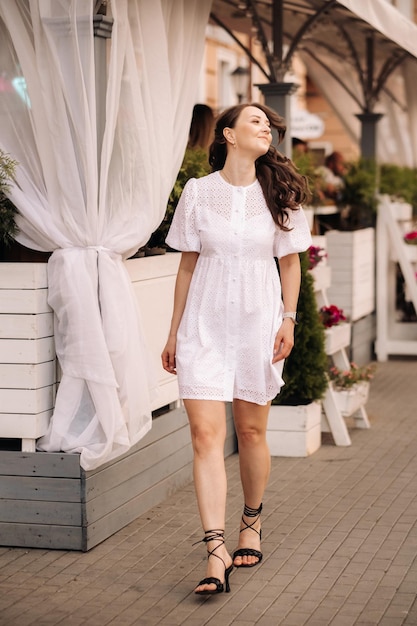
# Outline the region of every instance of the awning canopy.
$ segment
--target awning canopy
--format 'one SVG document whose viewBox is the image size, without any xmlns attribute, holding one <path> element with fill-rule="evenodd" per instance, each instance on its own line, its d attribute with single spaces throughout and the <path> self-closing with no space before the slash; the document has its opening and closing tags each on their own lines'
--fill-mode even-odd
<svg viewBox="0 0 417 626">
<path fill-rule="evenodd" d="M 417 55 L 417 26 L 384 0 L 375 0 L 364 2 L 360 0 L 212 0 L 211 22 L 222 26 L 239 42 L 238 33 L 252 34 L 262 43 L 266 64 L 253 57 L 251 51 L 243 46 L 251 61 L 259 67 L 265 76 L 265 82 L 282 82 L 286 73 L 291 67 L 293 56 L 296 52 L 305 63 L 311 76 L 335 109 L 339 108 L 333 93 L 338 92 L 337 100 L 344 99 L 339 115 L 351 135 L 357 139 L 360 131 L 357 120 L 348 120 L 346 116 L 349 110 L 353 119 L 354 113 L 387 112 L 384 99 L 402 115 L 417 117 L 417 103 L 406 80 L 414 80 Z M 401 162 L 417 163 L 414 144 L 402 150 Z M 409 120 L 410 134 L 417 125 Z"/>
</svg>

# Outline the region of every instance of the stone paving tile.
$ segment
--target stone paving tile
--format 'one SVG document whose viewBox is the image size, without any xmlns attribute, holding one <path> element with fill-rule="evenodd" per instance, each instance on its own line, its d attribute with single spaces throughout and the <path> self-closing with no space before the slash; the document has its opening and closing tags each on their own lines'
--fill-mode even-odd
<svg viewBox="0 0 417 626">
<path fill-rule="evenodd" d="M 270 482 L 264 500 L 263 529 L 264 559 L 260 567 L 236 571 L 231 576 L 232 593 L 210 598 L 198 598 L 191 591 L 205 571 L 204 545 L 191 546 L 202 537 L 193 486 L 189 485 L 87 553 L 0 548 L 0 626 L 204 626 L 417 626 L 417 427 L 415 423 L 414 388 L 417 377 L 417 359 L 399 360 L 379 364 L 367 408 L 372 428 L 367 431 L 350 427 L 352 446 L 335 447 L 329 435 L 324 436 L 321 448 L 309 458 L 273 458 Z M 227 517 L 227 540 L 231 550 L 235 548 L 242 505 L 237 456 L 227 459 L 229 494 Z"/>
</svg>

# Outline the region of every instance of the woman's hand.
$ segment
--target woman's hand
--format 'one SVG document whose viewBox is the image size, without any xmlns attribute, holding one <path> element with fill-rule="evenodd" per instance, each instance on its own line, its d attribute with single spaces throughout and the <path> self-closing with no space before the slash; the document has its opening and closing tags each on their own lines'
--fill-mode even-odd
<svg viewBox="0 0 417 626">
<path fill-rule="evenodd" d="M 294 345 L 294 330 L 295 326 L 293 320 L 290 318 L 285 318 L 282 323 L 280 329 L 276 335 L 274 344 L 272 364 L 282 360 L 288 357 Z"/>
<path fill-rule="evenodd" d="M 172 374 L 176 374 L 176 357 L 175 359 L 176 351 L 176 336 L 170 335 L 167 342 L 165 347 L 161 355 L 163 369 Z"/>
</svg>

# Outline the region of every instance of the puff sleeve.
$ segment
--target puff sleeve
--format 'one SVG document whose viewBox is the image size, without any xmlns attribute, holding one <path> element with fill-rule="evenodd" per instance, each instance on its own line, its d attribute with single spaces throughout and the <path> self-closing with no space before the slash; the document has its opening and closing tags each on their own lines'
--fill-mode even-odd
<svg viewBox="0 0 417 626">
<path fill-rule="evenodd" d="M 192 178 L 185 185 L 174 214 L 170 229 L 166 238 L 166 243 L 173 249 L 186 252 L 191 251 L 196 252 L 200 252 L 201 248 L 200 236 L 197 224 L 197 217 L 196 213 L 197 205 L 197 190 L 196 179 Z"/>
<path fill-rule="evenodd" d="M 276 232 L 274 242 L 274 256 L 280 258 L 290 254 L 302 252 L 308 249 L 312 244 L 312 237 L 307 219 L 301 206 L 300 209 L 294 211 L 290 210 L 287 225 L 292 230 L 284 231 L 276 227 Z"/>
</svg>

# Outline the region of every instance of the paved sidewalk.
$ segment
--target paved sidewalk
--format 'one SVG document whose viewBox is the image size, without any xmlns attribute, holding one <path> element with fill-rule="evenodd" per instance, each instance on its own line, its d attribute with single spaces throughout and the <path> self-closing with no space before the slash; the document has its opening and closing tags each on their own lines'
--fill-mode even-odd
<svg viewBox="0 0 417 626">
<path fill-rule="evenodd" d="M 336 447 L 327 435 L 321 448 L 309 458 L 273 458 L 270 483 L 264 500 L 263 529 L 264 560 L 260 566 L 245 570 L 235 570 L 231 577 L 231 593 L 208 598 L 196 597 L 191 590 L 204 574 L 204 544 L 191 545 L 202 536 L 191 484 L 88 553 L 0 548 L 0 626 L 106 625 L 223 626 L 231 624 L 239 626 L 354 626 L 417 626 L 417 359 L 379 363 L 367 408 L 372 428 L 368 430 L 350 429 L 351 447 Z M 235 455 L 227 460 L 229 488 L 227 531 L 229 549 L 234 549 L 237 538 L 242 501 L 239 478 L 238 459 Z"/>
</svg>

